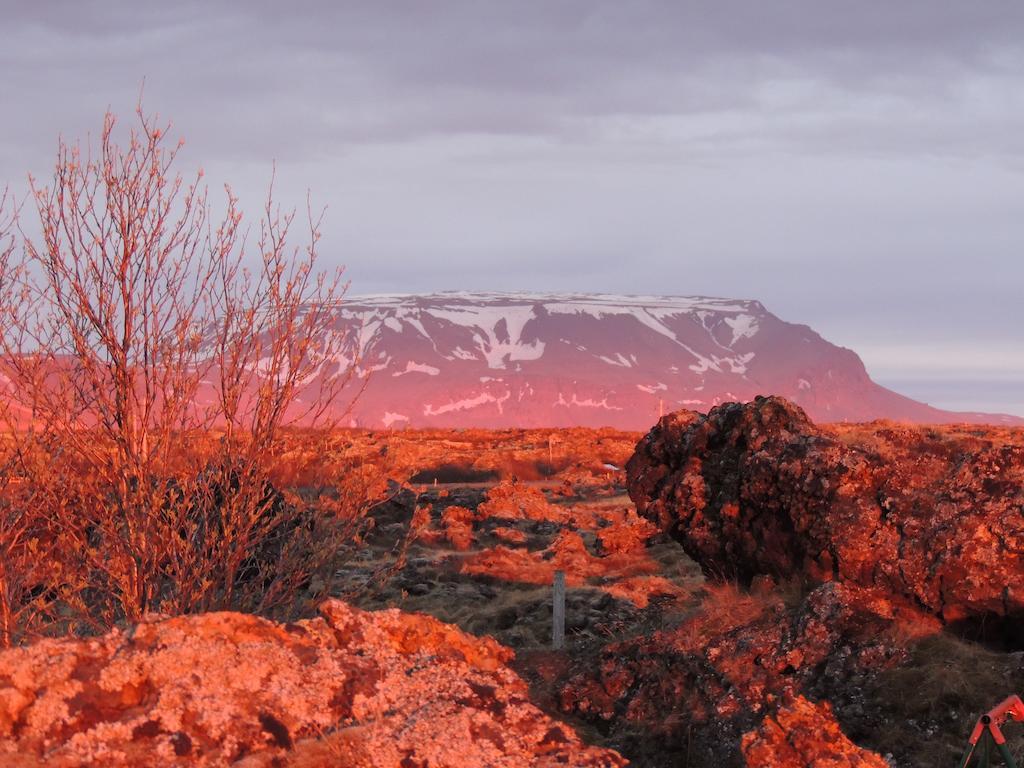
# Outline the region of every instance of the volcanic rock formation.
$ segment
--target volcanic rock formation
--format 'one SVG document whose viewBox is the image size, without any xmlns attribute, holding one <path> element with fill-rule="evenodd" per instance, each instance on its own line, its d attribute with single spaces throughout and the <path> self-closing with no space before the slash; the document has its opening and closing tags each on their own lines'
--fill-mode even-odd
<svg viewBox="0 0 1024 768">
<path fill-rule="evenodd" d="M 48 640 L 0 654 L 0 763 L 9 766 L 110 766 L 191 765 L 405 767 L 448 766 L 581 766 L 609 768 L 626 764 L 615 752 L 584 746 L 570 728 L 551 720 L 529 702 L 526 684 L 507 667 L 513 653 L 489 638 L 479 639 L 428 617 L 389 611 L 366 613 L 330 600 L 321 607 L 322 618 L 282 625 L 251 616 L 223 613 L 154 620 L 92 640 Z"/>
<path fill-rule="evenodd" d="M 815 426 L 798 406 L 779 398 L 757 398 L 753 403 L 720 405 L 705 415 L 683 411 L 666 416 L 641 441 L 627 467 L 629 491 L 640 512 L 671 534 L 710 576 L 734 577 L 748 583 L 757 574 L 785 577 L 794 575 L 880 588 L 887 593 L 909 599 L 947 622 L 1001 618 L 1018 627 L 1024 615 L 1024 446 L 948 439 L 938 431 L 906 428 L 878 429 L 873 445 L 847 444 L 838 434 Z"/>
<path fill-rule="evenodd" d="M 877 590 L 833 584 L 822 585 L 791 607 L 775 589 L 759 594 L 744 593 L 728 585 L 711 587 L 700 609 L 677 627 L 605 646 L 598 663 L 581 668 L 562 688 L 562 705 L 565 710 L 610 728 L 620 741 L 649 739 L 651 752 L 664 748 L 690 753 L 695 765 L 739 765 L 741 759 L 752 768 L 834 765 L 884 766 L 880 758 L 848 742 L 826 705 L 811 705 L 804 696 L 828 697 L 862 675 L 902 663 L 908 638 L 937 631 L 938 621 L 899 601 L 892 601 Z M 642 752 L 645 746 L 633 746 L 630 752 Z M 817 739 L 807 730 L 820 729 Z"/>
<path fill-rule="evenodd" d="M 828 702 L 815 704 L 802 697 L 797 697 L 780 708 L 774 716 L 766 717 L 758 729 L 744 735 L 742 745 L 745 762 L 752 768 L 790 768 L 828 766 L 832 768 L 888 768 L 889 763 L 880 756 L 859 748 L 851 742 L 837 725 Z"/>
</svg>

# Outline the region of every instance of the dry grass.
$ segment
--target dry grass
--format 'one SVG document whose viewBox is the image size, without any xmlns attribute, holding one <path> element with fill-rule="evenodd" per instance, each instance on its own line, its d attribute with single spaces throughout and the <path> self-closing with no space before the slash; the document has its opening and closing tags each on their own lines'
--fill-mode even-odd
<svg viewBox="0 0 1024 768">
<path fill-rule="evenodd" d="M 966 745 L 968 737 L 978 717 L 1013 693 L 1024 694 L 1024 660 L 1021 655 L 995 652 L 973 643 L 941 633 L 921 641 L 915 648 L 907 665 L 880 673 L 866 692 L 870 711 L 880 713 L 883 722 L 864 737 L 865 744 L 883 754 L 891 753 L 898 757 L 898 765 L 919 766 L 955 765 Z M 1012 753 L 1019 764 L 1024 762 L 1024 727 L 1009 723 L 1004 730 Z"/>
<path fill-rule="evenodd" d="M 734 629 L 751 623 L 759 619 L 778 598 L 768 594 L 755 594 L 743 589 L 733 582 L 709 582 L 702 587 L 703 597 L 696 611 L 676 630 L 675 635 L 681 647 L 690 651 L 700 651 L 712 640 Z"/>
<path fill-rule="evenodd" d="M 296 489 L 279 486 L 275 466 L 251 466 L 241 474 L 229 455 L 209 455 L 193 440 L 194 455 L 182 460 L 185 469 L 157 473 L 145 493 L 118 503 L 118 488 L 51 459 L 58 470 L 0 488 L 0 647 L 19 644 L 41 636 L 100 632 L 133 617 L 132 608 L 170 614 L 229 609 L 254 612 L 285 620 L 309 612 L 314 598 L 341 588 L 332 582 L 339 567 L 362 548 L 363 538 L 373 523 L 373 510 L 389 493 L 385 477 L 375 467 L 355 467 L 326 458 L 309 462 L 321 485 Z M 204 457 L 201 471 L 190 465 Z"/>
</svg>

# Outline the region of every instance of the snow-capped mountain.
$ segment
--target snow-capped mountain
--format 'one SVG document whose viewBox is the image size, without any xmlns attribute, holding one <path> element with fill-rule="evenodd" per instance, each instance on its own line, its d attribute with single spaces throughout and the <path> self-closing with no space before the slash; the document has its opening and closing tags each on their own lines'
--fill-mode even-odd
<svg viewBox="0 0 1024 768">
<path fill-rule="evenodd" d="M 337 330 L 346 340 L 343 365 L 357 365 L 356 386 L 364 387 L 349 416 L 351 423 L 362 427 L 607 426 L 639 430 L 649 428 L 661 413 L 681 408 L 704 411 L 721 402 L 750 399 L 759 394 L 778 394 L 801 404 L 816 421 L 858 421 L 887 418 L 920 422 L 999 421 L 1001 417 L 940 411 L 874 384 L 856 353 L 825 341 L 809 327 L 781 321 L 756 301 L 695 297 L 455 292 L 426 295 L 376 295 L 347 298 L 341 308 Z"/>
</svg>

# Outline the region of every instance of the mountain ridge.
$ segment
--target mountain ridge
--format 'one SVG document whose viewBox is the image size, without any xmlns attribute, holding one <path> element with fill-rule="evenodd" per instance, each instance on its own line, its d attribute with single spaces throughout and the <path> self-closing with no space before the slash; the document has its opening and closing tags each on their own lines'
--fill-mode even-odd
<svg viewBox="0 0 1024 768">
<path fill-rule="evenodd" d="M 602 426 L 646 430 L 662 413 L 681 408 L 704 411 L 727 400 L 749 400 L 760 394 L 781 395 L 799 404 L 817 421 L 869 421 L 881 418 L 918 423 L 971 423 L 1024 424 L 1024 420 L 1008 415 L 944 411 L 905 397 L 872 381 L 856 352 L 827 341 L 808 325 L 786 322 L 767 310 L 759 300 L 696 296 L 672 296 L 553 292 L 456 291 L 424 294 L 374 294 L 346 297 L 339 305 L 335 332 L 344 335 L 339 366 L 354 365 L 361 394 L 352 405 L 350 425 L 366 427 L 521 427 Z"/>
</svg>

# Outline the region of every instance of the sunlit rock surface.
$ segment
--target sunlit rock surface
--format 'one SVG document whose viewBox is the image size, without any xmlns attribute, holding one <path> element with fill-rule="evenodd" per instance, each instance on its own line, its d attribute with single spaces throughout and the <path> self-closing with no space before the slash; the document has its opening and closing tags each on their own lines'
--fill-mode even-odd
<svg viewBox="0 0 1024 768">
<path fill-rule="evenodd" d="M 247 615 L 224 613 L 153 620 L 92 640 L 48 640 L 0 654 L 0 764 L 16 766 L 138 766 L 173 765 L 438 767 L 445 766 L 621 766 L 626 762 L 612 751 L 585 746 L 569 726 L 551 720 L 528 701 L 526 684 L 507 667 L 513 653 L 489 638 L 479 639 L 434 619 L 395 611 L 362 612 L 336 600 L 326 602 L 318 619 L 283 625 Z"/>
<path fill-rule="evenodd" d="M 640 512 L 672 534 L 708 574 L 749 581 L 757 574 L 807 577 L 819 581 L 835 580 L 877 588 L 911 600 L 950 623 L 986 617 L 1024 619 L 1024 591 L 1019 584 L 1024 565 L 1024 446 L 931 429 L 879 425 L 869 440 L 845 439 L 842 433 L 815 426 L 798 406 L 775 397 L 723 405 L 704 415 L 683 411 L 666 416 L 643 438 L 628 465 L 629 491 Z"/>
<path fill-rule="evenodd" d="M 822 585 L 805 597 L 780 594 L 776 588 L 754 595 L 727 585 L 710 587 L 699 609 L 674 628 L 604 646 L 597 663 L 578 669 L 562 688 L 562 709 L 611 729 L 627 739 L 629 733 L 647 733 L 652 742 L 671 746 L 684 744 L 696 764 L 736 764 L 742 734 L 766 727 L 769 735 L 788 728 L 788 718 L 778 707 L 794 697 L 829 695 L 857 682 L 861 674 L 891 668 L 905 662 L 908 639 L 938 631 L 938 621 L 905 603 L 891 601 L 877 590 L 833 584 Z M 821 755 L 826 753 L 827 742 L 823 736 Z"/>
<path fill-rule="evenodd" d="M 836 722 L 828 703 L 815 704 L 798 695 L 779 708 L 775 714 L 764 719 L 758 729 L 743 735 L 742 750 L 747 768 L 888 768 L 889 764 L 880 756 L 858 747 L 847 738 Z"/>
</svg>

